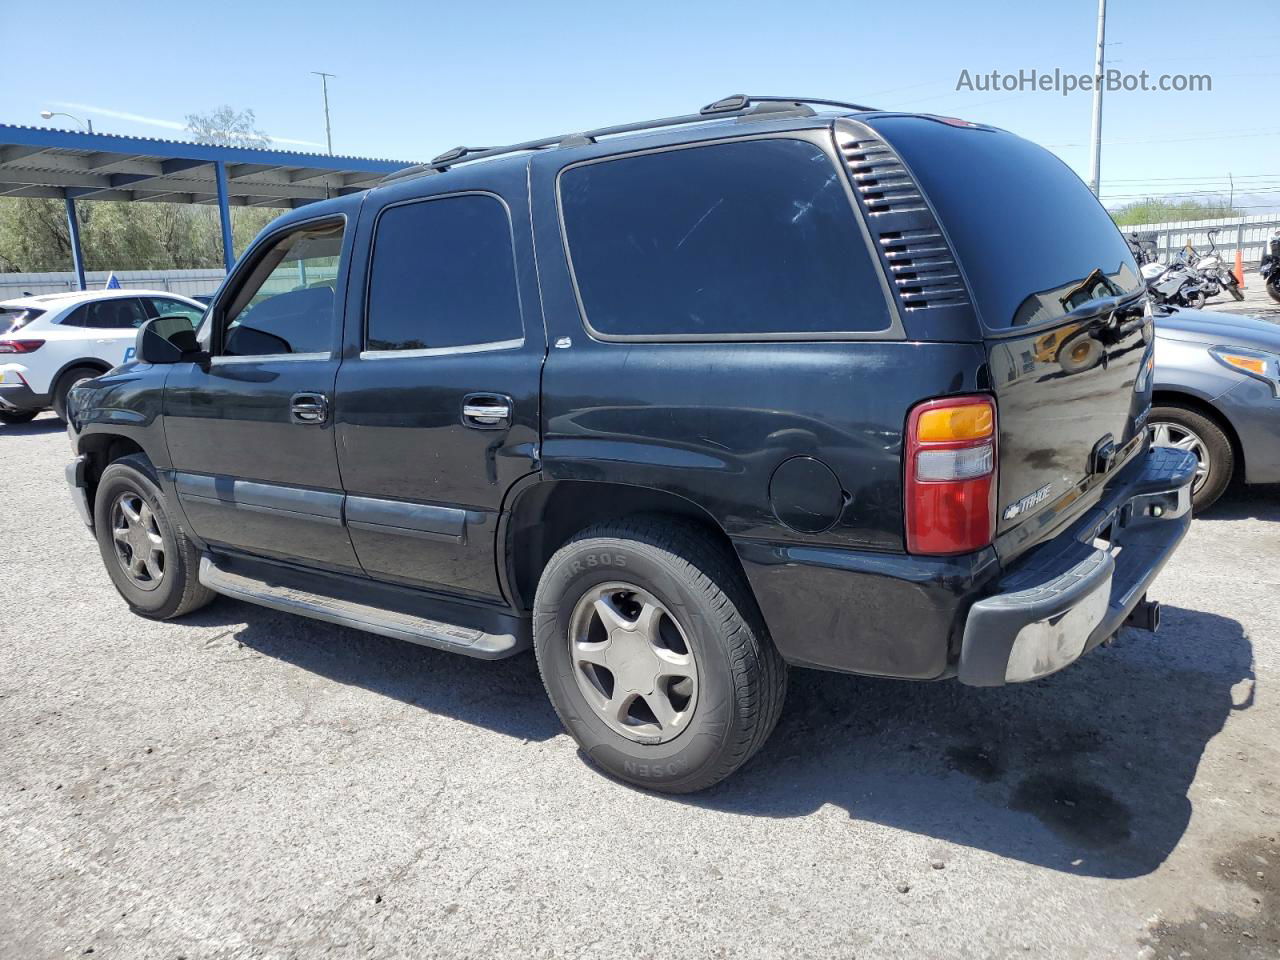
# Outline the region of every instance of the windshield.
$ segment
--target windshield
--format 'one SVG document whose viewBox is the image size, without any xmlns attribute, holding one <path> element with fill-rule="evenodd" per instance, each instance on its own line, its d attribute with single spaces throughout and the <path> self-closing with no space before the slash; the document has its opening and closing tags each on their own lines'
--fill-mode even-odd
<svg viewBox="0 0 1280 960">
<path fill-rule="evenodd" d="M 950 238 L 985 326 L 998 329 L 1034 325 L 1058 319 L 1091 298 L 1135 294 L 1142 286 L 1138 268 L 1128 244 L 1102 206 L 1073 171 L 1049 151 L 1006 132 L 958 127 L 919 117 L 887 117 L 874 122 L 915 175 Z"/>
<path fill-rule="evenodd" d="M 27 307 L 6 308 L 0 307 L 0 335 L 11 333 L 15 332 L 43 314 L 45 310 Z"/>
</svg>

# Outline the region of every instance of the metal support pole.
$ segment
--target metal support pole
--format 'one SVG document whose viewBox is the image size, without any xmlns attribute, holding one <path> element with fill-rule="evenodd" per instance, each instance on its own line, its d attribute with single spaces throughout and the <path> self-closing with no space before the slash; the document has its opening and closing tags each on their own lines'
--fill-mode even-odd
<svg viewBox="0 0 1280 960">
<path fill-rule="evenodd" d="M 68 196 L 65 201 L 71 249 L 74 268 L 77 275 L 79 289 L 82 291 L 87 290 L 87 286 L 83 261 L 78 220 L 74 199 Z"/>
<path fill-rule="evenodd" d="M 215 174 L 220 225 L 225 266 L 229 274 L 235 262 L 230 218 L 228 184 L 225 164 L 221 161 L 215 161 Z"/>
<path fill-rule="evenodd" d="M 1103 92 L 1102 87 L 1105 56 L 1105 22 L 1106 0 L 1099 0 L 1097 32 L 1096 62 L 1094 76 L 1094 93 L 1092 119 L 1090 181 L 1090 188 L 1096 196 L 1100 194 L 1100 170 L 1102 107 Z"/>
</svg>

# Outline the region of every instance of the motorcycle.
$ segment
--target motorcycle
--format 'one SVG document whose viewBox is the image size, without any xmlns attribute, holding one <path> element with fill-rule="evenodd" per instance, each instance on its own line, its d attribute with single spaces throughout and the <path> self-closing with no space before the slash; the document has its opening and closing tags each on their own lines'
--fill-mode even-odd
<svg viewBox="0 0 1280 960">
<path fill-rule="evenodd" d="M 1265 250 L 1258 271 L 1264 281 L 1266 291 L 1273 300 L 1280 303 L 1280 231 L 1276 231 L 1275 235 L 1270 241 L 1268 246 Z"/>
<path fill-rule="evenodd" d="M 1193 268 L 1186 263 L 1181 253 L 1172 264 L 1167 265 L 1156 262 L 1144 263 L 1140 270 L 1150 296 L 1156 305 L 1171 305 L 1198 309 L 1204 306 L 1207 296 L 1202 284 L 1202 280 Z"/>
<path fill-rule="evenodd" d="M 1184 261 L 1193 269 L 1200 279 L 1200 284 L 1206 297 L 1214 297 L 1225 290 L 1236 301 L 1244 301 L 1244 295 L 1239 288 L 1238 280 L 1224 262 L 1216 247 L 1215 237 L 1219 232 L 1218 228 L 1207 231 L 1211 251 L 1202 257 L 1193 247 L 1188 250 Z"/>
</svg>

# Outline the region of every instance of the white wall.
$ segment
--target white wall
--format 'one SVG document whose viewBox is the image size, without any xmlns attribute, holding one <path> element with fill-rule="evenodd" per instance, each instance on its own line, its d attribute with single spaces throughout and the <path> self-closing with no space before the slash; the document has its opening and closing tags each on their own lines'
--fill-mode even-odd
<svg viewBox="0 0 1280 960">
<path fill-rule="evenodd" d="M 116 271 L 116 277 L 122 287 L 162 290 L 189 295 L 213 293 L 225 277 L 225 271 L 216 269 Z M 0 300 L 15 298 L 29 293 L 35 294 L 74 291 L 79 288 L 75 272 L 52 272 L 48 273 L 0 273 Z M 86 271 L 88 289 L 100 289 L 104 287 L 110 274 L 106 271 Z"/>
</svg>

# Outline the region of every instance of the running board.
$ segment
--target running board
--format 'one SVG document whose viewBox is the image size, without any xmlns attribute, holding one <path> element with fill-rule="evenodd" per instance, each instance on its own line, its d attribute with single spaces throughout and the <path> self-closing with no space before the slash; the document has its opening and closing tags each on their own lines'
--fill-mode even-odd
<svg viewBox="0 0 1280 960">
<path fill-rule="evenodd" d="M 274 609 L 381 635 L 483 659 L 498 659 L 518 653 L 530 645 L 524 630 L 514 629 L 508 633 L 490 633 L 478 628 L 454 624 L 411 613 L 367 604 L 354 599 L 326 595 L 307 588 L 312 578 L 306 573 L 282 566 L 262 564 L 243 564 L 202 554 L 198 577 L 202 584 L 217 593 Z M 343 585 L 367 594 L 403 592 L 397 588 L 365 580 Z M 520 623 L 515 617 L 499 617 L 515 626 Z"/>
</svg>

